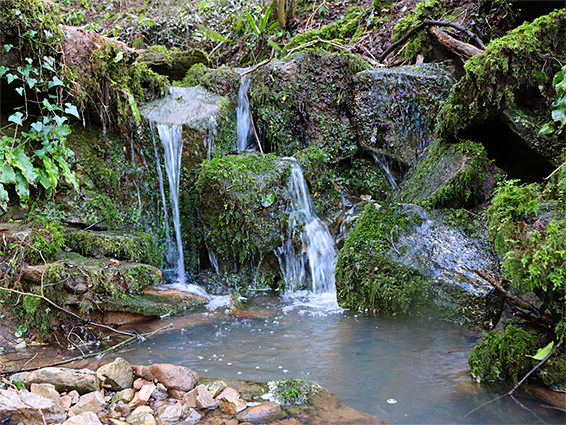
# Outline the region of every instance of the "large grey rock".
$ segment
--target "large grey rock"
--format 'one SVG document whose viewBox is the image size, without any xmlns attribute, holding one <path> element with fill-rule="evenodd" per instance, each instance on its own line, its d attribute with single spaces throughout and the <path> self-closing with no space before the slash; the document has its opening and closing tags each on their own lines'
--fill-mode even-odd
<svg viewBox="0 0 566 425">
<path fill-rule="evenodd" d="M 111 363 L 101 366 L 96 373 L 100 376 L 104 378 L 104 384 L 109 385 L 111 390 L 116 391 L 131 388 L 133 383 L 133 371 L 130 364 L 125 360 L 119 357 Z"/>
<path fill-rule="evenodd" d="M 30 425 L 61 423 L 67 419 L 67 416 L 57 402 L 49 398 L 39 395 L 27 392 L 21 392 L 9 390 L 0 390 L 0 419 L 10 418 L 10 422 L 15 424 L 22 423 Z"/>
<path fill-rule="evenodd" d="M 452 85 L 456 82 L 454 66 L 428 63 L 417 66 L 405 66 L 390 68 L 376 68 L 358 73 L 355 78 L 353 113 L 360 145 L 368 150 L 383 154 L 405 164 L 413 164 L 418 157 L 433 140 L 436 115 L 443 100 L 447 99 Z"/>
<path fill-rule="evenodd" d="M 94 371 L 86 369 L 77 369 L 79 370 L 55 367 L 48 367 L 32 372 L 26 376 L 24 381 L 24 385 L 29 388 L 32 383 L 45 383 L 54 385 L 56 390 L 59 392 L 76 390 L 82 394 L 99 390 L 99 382 Z"/>
</svg>

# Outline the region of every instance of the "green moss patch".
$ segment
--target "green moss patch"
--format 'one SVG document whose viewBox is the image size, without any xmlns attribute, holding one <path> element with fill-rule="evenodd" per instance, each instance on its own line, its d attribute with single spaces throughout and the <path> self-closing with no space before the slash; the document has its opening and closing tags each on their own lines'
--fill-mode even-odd
<svg viewBox="0 0 566 425">
<path fill-rule="evenodd" d="M 465 141 L 458 144 L 446 144 L 439 142 L 432 145 L 419 165 L 411 170 L 403 182 L 400 191 L 396 196 L 399 201 L 410 203 L 414 203 L 435 208 L 442 207 L 472 207 L 488 195 L 489 187 L 486 188 L 489 164 L 485 150 L 481 144 Z"/>
</svg>

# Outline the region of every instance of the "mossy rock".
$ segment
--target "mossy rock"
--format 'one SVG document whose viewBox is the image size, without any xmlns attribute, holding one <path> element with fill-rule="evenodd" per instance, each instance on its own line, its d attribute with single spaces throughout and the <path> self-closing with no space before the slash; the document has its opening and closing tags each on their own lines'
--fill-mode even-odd
<svg viewBox="0 0 566 425">
<path fill-rule="evenodd" d="M 339 302 L 344 306 L 357 310 L 369 310 L 378 315 L 393 316 L 414 316 L 443 319 L 467 326 L 476 325 L 487 328 L 493 327 L 501 314 L 502 299 L 492 286 L 464 267 L 488 269 L 493 262 L 482 242 L 469 239 L 458 230 L 444 224 L 440 218 L 432 217 L 423 210 L 413 206 L 395 206 L 381 207 L 377 204 L 370 203 L 356 222 L 339 253 L 336 269 L 336 283 Z M 456 257 L 451 252 L 459 252 Z"/>
<path fill-rule="evenodd" d="M 418 66 L 404 66 L 392 68 L 380 68 L 364 71 L 354 77 L 354 93 L 353 114 L 360 146 L 364 148 L 387 156 L 399 162 L 412 165 L 423 151 L 434 139 L 434 128 L 438 111 L 441 103 L 448 98 L 451 88 L 456 81 L 456 70 L 453 64 L 425 64 Z"/>
<path fill-rule="evenodd" d="M 160 317 L 177 314 L 189 309 L 198 307 L 203 305 L 203 301 L 189 298 L 181 301 L 164 296 L 160 296 L 152 294 L 142 294 L 136 295 L 128 295 L 113 299 L 109 299 L 100 301 L 97 306 L 98 308 L 108 312 L 121 312 L 130 313 L 147 317 Z"/>
<path fill-rule="evenodd" d="M 249 273 L 265 256 L 270 254 L 282 244 L 282 239 L 286 233 L 286 211 L 289 201 L 287 190 L 290 173 L 290 164 L 272 154 L 264 155 L 248 153 L 235 156 L 228 156 L 203 162 L 196 185 L 198 200 L 199 215 L 203 225 L 204 239 L 209 249 L 217 255 L 226 272 L 237 270 Z"/>
<path fill-rule="evenodd" d="M 164 46 L 151 46 L 140 56 L 139 60 L 147 65 L 150 69 L 159 74 L 168 76 L 171 81 L 182 80 L 190 68 L 196 64 L 201 64 L 204 66 L 208 66 L 210 62 L 208 56 L 204 51 L 199 49 L 181 50 L 174 48 L 168 49 Z"/>
<path fill-rule="evenodd" d="M 563 34 L 566 23 L 566 9 L 559 9 L 547 15 L 539 17 L 531 23 L 524 23 L 504 36 L 491 42 L 486 48 L 485 53 L 474 56 L 464 66 L 466 74 L 454 87 L 449 99 L 440 111 L 437 133 L 442 139 L 452 139 L 460 137 L 468 137 L 487 123 L 498 119 L 505 108 L 522 108 L 535 117 L 535 122 L 549 121 L 553 92 L 551 85 L 552 78 L 560 69 L 560 63 L 566 62 L 566 39 Z M 556 137 L 554 146 L 550 146 L 542 139 L 529 144 L 548 160 L 559 165 L 549 154 L 566 146 L 564 137 Z M 546 81 L 540 79 L 543 74 L 547 77 Z M 557 60 L 548 60 L 549 56 Z"/>
<path fill-rule="evenodd" d="M 553 355 L 537 372 L 538 376 L 543 382 L 543 383 L 554 391 L 562 392 L 562 393 L 566 392 L 566 357 L 564 351 L 559 351 L 558 354 Z"/>
<path fill-rule="evenodd" d="M 65 234 L 66 244 L 70 249 L 79 253 L 85 256 L 94 257 L 104 256 L 132 262 L 151 264 L 156 267 L 163 267 L 164 263 L 163 255 L 156 243 L 155 237 L 149 233 L 139 232 L 127 233 L 123 232 L 97 231 L 89 231 L 68 229 Z"/>
<path fill-rule="evenodd" d="M 425 156 L 418 165 L 411 169 L 394 196 L 396 200 L 407 203 L 413 203 L 433 207 L 470 208 L 483 201 L 488 197 L 495 183 L 491 166 L 484 148 L 481 144 L 466 141 L 455 144 L 447 144 L 438 141 L 428 149 Z"/>
<path fill-rule="evenodd" d="M 350 83 L 355 74 L 369 67 L 367 63 L 353 55 L 341 54 L 334 54 L 318 49 L 309 49 L 271 62 L 252 73 L 249 94 L 258 132 L 265 135 L 265 150 L 286 156 L 291 156 L 298 151 L 310 147 L 322 148 L 328 153 L 330 162 L 334 163 L 341 159 L 353 156 L 358 150 L 356 133 L 351 121 L 350 105 L 353 94 Z"/>
</svg>

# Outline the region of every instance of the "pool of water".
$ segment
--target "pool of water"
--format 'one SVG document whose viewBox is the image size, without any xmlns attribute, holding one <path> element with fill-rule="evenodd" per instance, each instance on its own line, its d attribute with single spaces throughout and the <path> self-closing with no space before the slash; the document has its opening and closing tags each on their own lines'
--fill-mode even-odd
<svg viewBox="0 0 566 425">
<path fill-rule="evenodd" d="M 121 355 L 133 364 L 173 363 L 189 367 L 206 376 L 265 381 L 287 378 L 298 378 L 315 382 L 331 390 L 346 405 L 374 415 L 394 424 L 416 423 L 429 424 L 493 424 L 564 423 L 565 417 L 562 413 L 541 407 L 538 402 L 521 393 L 513 400 L 507 397 L 466 418 L 466 413 L 510 388 L 485 388 L 474 383 L 468 375 L 468 349 L 478 338 L 478 332 L 466 331 L 444 322 L 422 320 L 386 319 L 358 315 L 329 306 L 320 309 L 312 300 L 286 299 L 268 296 L 258 296 L 249 300 L 247 311 L 235 318 L 225 304 L 226 299 L 216 298 L 216 310 L 206 309 L 166 320 L 173 322 L 174 330 L 157 335 Z"/>
</svg>

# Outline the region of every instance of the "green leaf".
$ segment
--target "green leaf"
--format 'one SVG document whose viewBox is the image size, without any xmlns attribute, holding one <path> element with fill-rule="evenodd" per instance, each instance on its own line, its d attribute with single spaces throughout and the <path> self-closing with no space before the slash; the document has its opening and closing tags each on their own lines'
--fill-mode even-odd
<svg viewBox="0 0 566 425">
<path fill-rule="evenodd" d="M 10 84 L 14 81 L 14 80 L 18 78 L 17 75 L 9 73 L 5 75 L 7 76 L 6 77 L 9 85 Z"/>
<path fill-rule="evenodd" d="M 5 211 L 7 210 L 7 206 L 8 198 L 9 200 L 8 194 L 4 187 L 2 183 L 0 183 L 0 210 Z"/>
<path fill-rule="evenodd" d="M 62 86 L 64 85 L 63 81 L 56 76 L 53 76 L 52 80 L 48 83 L 48 88 L 52 88 L 58 86 Z"/>
<path fill-rule="evenodd" d="M 23 207 L 27 207 L 27 202 L 29 199 L 29 186 L 28 182 L 21 172 L 16 172 L 16 192 L 20 199 L 20 203 Z"/>
<path fill-rule="evenodd" d="M 12 122 L 21 126 L 22 124 L 22 120 L 23 114 L 20 112 L 16 112 L 8 117 L 8 121 Z"/>
<path fill-rule="evenodd" d="M 29 78 L 26 80 L 29 87 L 32 88 L 34 87 L 37 82 L 37 79 L 33 78 Z"/>
<path fill-rule="evenodd" d="M 30 159 L 24 151 L 20 148 L 13 150 L 10 161 L 11 165 L 16 168 L 19 169 L 29 184 L 35 184 L 37 178 L 37 174 L 35 169 Z"/>
<path fill-rule="evenodd" d="M 51 189 L 51 183 L 49 179 L 49 177 L 44 169 L 38 169 L 38 182 L 47 190 Z"/>
<path fill-rule="evenodd" d="M 552 341 L 544 347 L 539 349 L 535 355 L 533 356 L 527 355 L 527 356 L 539 361 L 544 359 L 545 357 L 549 355 L 554 347 L 554 341 Z"/>
<path fill-rule="evenodd" d="M 4 164 L 1 175 L 0 176 L 0 183 L 7 184 L 14 184 L 16 183 L 16 179 L 15 172 L 13 168 L 10 164 Z"/>
<path fill-rule="evenodd" d="M 47 177 L 49 184 L 47 188 L 42 181 L 42 185 L 47 189 L 51 186 L 54 190 L 57 186 L 59 177 L 59 171 L 57 167 L 50 157 L 44 156 L 43 161 L 44 167 L 47 174 Z"/>
<path fill-rule="evenodd" d="M 56 158 L 54 159 L 56 159 L 63 176 L 68 183 L 72 184 L 74 188 L 77 192 L 79 191 L 79 187 L 78 183 L 76 179 L 75 173 L 71 171 L 68 163 L 64 158 L 60 157 Z"/>
<path fill-rule="evenodd" d="M 43 67 L 48 70 L 53 72 L 55 71 L 54 67 L 55 59 L 51 57 L 45 56 L 44 57 Z"/>
<path fill-rule="evenodd" d="M 0 77 L 2 77 L 9 69 L 8 67 L 4 66 L 0 66 Z"/>
<path fill-rule="evenodd" d="M 554 121 L 558 123 L 559 127 L 557 131 L 561 131 L 561 130 L 566 124 L 566 96 L 556 100 L 553 105 L 553 109 L 551 115 Z"/>
<path fill-rule="evenodd" d="M 14 46 L 11 44 L 5 44 L 4 47 L 5 52 L 9 52 Z"/>
<path fill-rule="evenodd" d="M 15 89 L 17 93 L 21 96 L 23 96 L 23 93 L 24 87 L 19 87 Z"/>
<path fill-rule="evenodd" d="M 74 116 L 78 119 L 80 119 L 79 113 L 77 108 L 76 106 L 71 104 L 72 103 L 65 103 L 65 107 L 66 105 L 64 112 L 68 114 L 70 114 Z"/>
<path fill-rule="evenodd" d="M 122 51 L 119 51 L 116 56 L 113 60 L 114 63 L 118 63 L 119 62 L 123 59 L 123 55 L 124 55 Z"/>
</svg>

